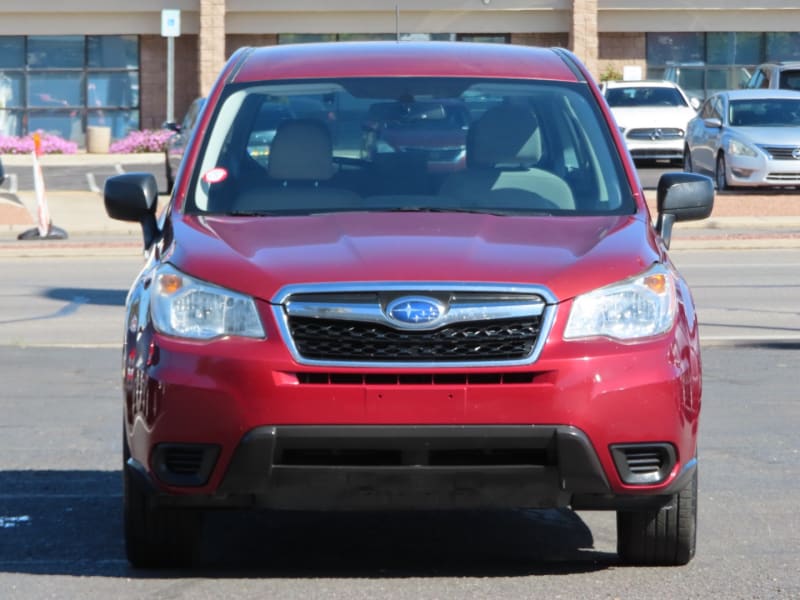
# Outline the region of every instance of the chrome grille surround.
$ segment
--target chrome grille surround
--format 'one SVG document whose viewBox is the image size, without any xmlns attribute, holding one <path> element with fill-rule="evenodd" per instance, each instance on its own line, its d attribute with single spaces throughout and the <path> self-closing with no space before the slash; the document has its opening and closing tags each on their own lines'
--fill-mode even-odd
<svg viewBox="0 0 800 600">
<path fill-rule="evenodd" d="M 759 145 L 758 147 L 770 156 L 773 160 L 800 160 L 800 147 L 795 145 L 787 146 L 779 146 Z"/>
<path fill-rule="evenodd" d="M 538 357 L 550 331 L 556 310 L 554 294 L 542 286 L 502 284 L 425 282 L 366 282 L 362 283 L 293 285 L 282 289 L 272 300 L 272 309 L 282 337 L 294 359 L 304 365 L 373 368 L 458 368 L 525 365 L 533 363 Z M 335 327 L 348 327 L 352 324 L 363 329 L 363 336 L 381 335 L 399 336 L 421 335 L 424 344 L 426 335 L 437 336 L 449 328 L 456 331 L 456 337 L 475 335 L 469 328 L 490 330 L 492 325 L 504 327 L 511 323 L 512 333 L 519 340 L 528 322 L 536 320 L 536 334 L 528 339 L 525 353 L 491 359 L 437 357 L 434 353 L 417 357 L 412 351 L 410 360 L 400 353 L 393 357 L 373 358 L 352 357 L 344 360 L 331 352 L 328 356 L 308 357 L 293 335 L 294 320 L 306 324 Z M 438 299 L 446 304 L 447 312 L 430 327 L 411 325 L 405 327 L 388 318 L 384 311 L 389 302 L 403 296 L 425 296 Z M 367 338 L 365 344 L 373 342 Z M 470 356 L 481 354 L 473 352 Z"/>
<path fill-rule="evenodd" d="M 626 138 L 634 140 L 649 140 L 653 141 L 662 140 L 666 141 L 683 139 L 684 135 L 684 130 L 677 128 L 639 128 L 626 131 Z"/>
</svg>

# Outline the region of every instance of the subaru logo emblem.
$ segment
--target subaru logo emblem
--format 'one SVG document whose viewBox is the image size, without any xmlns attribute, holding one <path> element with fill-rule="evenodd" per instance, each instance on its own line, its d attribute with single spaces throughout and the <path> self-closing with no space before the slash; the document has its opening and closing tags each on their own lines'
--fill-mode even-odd
<svg viewBox="0 0 800 600">
<path fill-rule="evenodd" d="M 446 308 L 444 304 L 433 298 L 408 296 L 398 298 L 389 303 L 386 308 L 385 313 L 390 320 L 408 326 L 429 326 L 438 320 L 444 315 Z"/>
<path fill-rule="evenodd" d="M 800 160 L 800 147 L 796 148 L 792 151 L 792 157 L 795 159 Z"/>
</svg>

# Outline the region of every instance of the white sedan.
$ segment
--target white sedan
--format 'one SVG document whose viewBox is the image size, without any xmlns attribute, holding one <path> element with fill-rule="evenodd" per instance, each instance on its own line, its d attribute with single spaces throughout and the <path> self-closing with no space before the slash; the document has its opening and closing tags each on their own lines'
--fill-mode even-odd
<svg viewBox="0 0 800 600">
<path fill-rule="evenodd" d="M 688 122 L 696 116 L 696 110 L 699 105 L 699 99 L 690 99 L 676 83 L 665 81 L 610 81 L 603 84 L 604 94 L 631 154 L 634 160 L 666 160 L 677 162 L 683 159 L 684 138 Z"/>
<path fill-rule="evenodd" d="M 698 116 L 689 123 L 684 154 L 684 170 L 714 176 L 719 191 L 735 186 L 761 187 L 766 186 L 800 186 L 800 92 L 787 90 L 748 90 L 721 91 L 708 98 L 703 105 Z"/>
</svg>

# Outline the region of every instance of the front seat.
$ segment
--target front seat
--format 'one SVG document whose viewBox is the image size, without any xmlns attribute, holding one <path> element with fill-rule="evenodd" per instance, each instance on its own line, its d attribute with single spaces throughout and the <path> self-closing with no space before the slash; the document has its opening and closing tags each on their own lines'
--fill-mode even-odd
<svg viewBox="0 0 800 600">
<path fill-rule="evenodd" d="M 358 206 L 359 197 L 355 192 L 330 185 L 336 171 L 333 159 L 333 148 L 330 134 L 325 124 L 315 119 L 288 119 L 280 123 L 271 144 L 267 169 L 267 178 L 263 186 L 257 185 L 240 193 L 235 204 L 236 211 L 279 211 L 283 210 L 300 211 L 327 210 Z"/>
<path fill-rule="evenodd" d="M 564 180 L 553 173 L 538 166 L 543 158 L 543 140 L 538 118 L 528 107 L 505 103 L 488 110 L 470 126 L 467 137 L 467 168 L 452 174 L 445 179 L 439 193 L 456 202 L 459 207 L 472 207 L 506 209 L 560 210 L 575 208 L 574 198 L 570 188 Z"/>
</svg>

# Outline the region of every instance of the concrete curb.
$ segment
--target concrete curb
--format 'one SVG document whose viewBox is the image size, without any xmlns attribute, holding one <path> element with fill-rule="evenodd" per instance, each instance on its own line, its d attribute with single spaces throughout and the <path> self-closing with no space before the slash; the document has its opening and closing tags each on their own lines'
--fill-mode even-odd
<svg viewBox="0 0 800 600">
<path fill-rule="evenodd" d="M 165 158 L 163 153 L 100 154 L 81 152 L 74 154 L 47 154 L 40 157 L 39 161 L 42 167 L 53 166 L 84 166 L 88 164 L 99 165 L 109 165 L 124 164 L 128 165 L 143 164 L 155 164 L 163 167 Z M 31 154 L 1 154 L 0 160 L 4 166 L 21 167 L 30 167 L 32 163 Z"/>
</svg>

